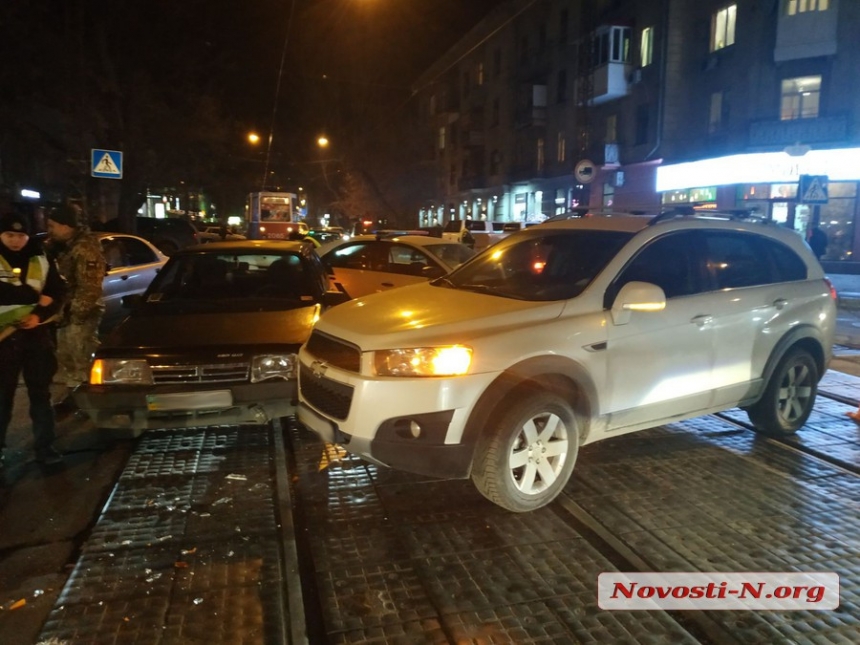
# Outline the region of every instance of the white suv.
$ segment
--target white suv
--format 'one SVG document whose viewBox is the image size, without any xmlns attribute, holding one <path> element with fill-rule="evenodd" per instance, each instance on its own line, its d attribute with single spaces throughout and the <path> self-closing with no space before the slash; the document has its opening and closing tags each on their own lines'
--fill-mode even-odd
<svg viewBox="0 0 860 645">
<path fill-rule="evenodd" d="M 558 495 L 570 476 L 580 445 L 673 421 L 742 406 L 760 432 L 793 433 L 805 423 L 813 407 L 819 381 L 831 359 L 836 319 L 836 294 L 806 243 L 794 232 L 771 223 L 719 217 L 666 215 L 655 217 L 592 217 L 543 224 L 514 234 L 440 279 L 348 302 L 324 313 L 301 353 L 299 421 L 322 437 L 372 462 L 431 476 L 471 478 L 484 497 L 518 513 L 541 507 Z"/>
</svg>

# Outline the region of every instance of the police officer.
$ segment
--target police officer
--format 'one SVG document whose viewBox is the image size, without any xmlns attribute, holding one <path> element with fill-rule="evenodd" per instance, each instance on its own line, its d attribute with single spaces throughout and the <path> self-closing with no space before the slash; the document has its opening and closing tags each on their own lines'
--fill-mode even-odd
<svg viewBox="0 0 860 645">
<path fill-rule="evenodd" d="M 57 367 L 52 329 L 46 323 L 62 308 L 65 286 L 55 264 L 49 260 L 38 241 L 29 237 L 29 221 L 21 213 L 9 213 L 0 216 L 0 466 L 2 466 L 6 434 L 10 421 L 19 378 L 22 374 L 27 388 L 36 456 L 40 462 L 52 464 L 61 462 L 62 456 L 53 448 L 55 420 L 50 398 L 50 386 Z"/>
<path fill-rule="evenodd" d="M 68 293 L 57 333 L 57 356 L 59 364 L 59 380 L 64 381 L 69 389 L 69 396 L 79 384 L 88 381 L 90 361 L 99 344 L 98 329 L 105 307 L 102 295 L 102 284 L 106 269 L 106 263 L 98 239 L 81 220 L 83 215 L 79 209 L 70 205 L 64 205 L 48 213 L 48 232 L 61 274 L 68 284 Z M 70 395 L 65 404 L 70 404 Z"/>
</svg>

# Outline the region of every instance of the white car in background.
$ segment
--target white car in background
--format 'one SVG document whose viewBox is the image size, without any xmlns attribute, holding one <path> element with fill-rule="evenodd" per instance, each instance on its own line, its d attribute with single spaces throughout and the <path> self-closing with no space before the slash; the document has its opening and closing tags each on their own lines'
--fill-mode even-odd
<svg viewBox="0 0 860 645">
<path fill-rule="evenodd" d="M 101 334 L 107 332 L 129 313 L 122 307 L 121 301 L 124 296 L 143 292 L 169 258 L 154 245 L 141 237 L 128 234 L 99 232 L 97 234 L 107 266 L 106 274 L 103 280 L 103 297 L 106 308 L 100 327 Z"/>
<path fill-rule="evenodd" d="M 429 280 L 443 276 L 469 259 L 475 254 L 473 250 L 457 242 L 427 236 L 409 235 L 388 237 L 368 235 L 363 235 L 322 245 L 317 251 L 329 273 L 331 281 L 338 289 L 355 298 Z"/>
</svg>

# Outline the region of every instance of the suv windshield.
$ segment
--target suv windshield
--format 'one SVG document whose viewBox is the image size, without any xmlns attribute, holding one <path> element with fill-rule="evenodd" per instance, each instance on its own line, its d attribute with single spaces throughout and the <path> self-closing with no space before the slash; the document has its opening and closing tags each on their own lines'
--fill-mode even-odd
<svg viewBox="0 0 860 645">
<path fill-rule="evenodd" d="M 437 284 L 511 298 L 534 301 L 546 301 L 568 299 L 579 295 L 634 234 L 625 232 L 588 230 L 535 232 L 531 235 L 508 238 L 453 272 Z"/>
</svg>

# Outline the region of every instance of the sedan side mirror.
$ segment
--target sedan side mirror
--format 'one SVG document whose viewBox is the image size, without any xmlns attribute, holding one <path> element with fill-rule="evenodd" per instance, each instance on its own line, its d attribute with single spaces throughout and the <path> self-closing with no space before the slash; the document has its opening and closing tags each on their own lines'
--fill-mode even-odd
<svg viewBox="0 0 860 645">
<path fill-rule="evenodd" d="M 662 311 L 666 305 L 665 292 L 658 286 L 647 282 L 632 281 L 623 286 L 615 299 L 611 309 L 612 320 L 615 325 L 623 325 L 629 322 L 633 311 L 646 312 Z"/>
<path fill-rule="evenodd" d="M 429 280 L 434 279 L 441 277 L 447 273 L 443 268 L 436 266 L 432 265 L 428 265 L 422 268 L 421 277 Z"/>
<path fill-rule="evenodd" d="M 341 304 L 350 300 L 351 298 L 346 292 L 338 290 L 330 290 L 324 294 L 322 303 L 325 308 L 332 307 Z"/>
<path fill-rule="evenodd" d="M 135 309 L 141 306 L 144 303 L 143 294 L 131 294 L 121 297 L 121 306 L 126 309 Z"/>
</svg>

